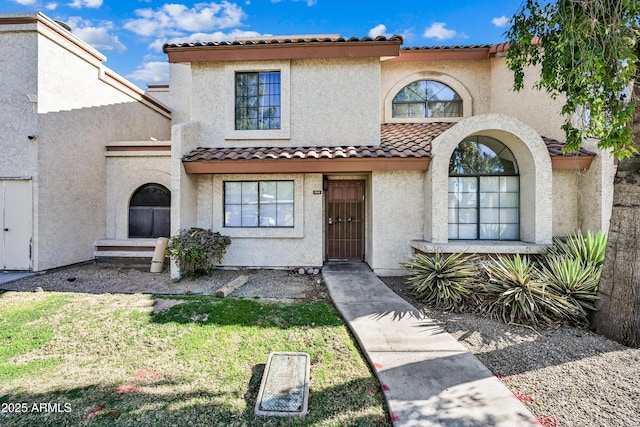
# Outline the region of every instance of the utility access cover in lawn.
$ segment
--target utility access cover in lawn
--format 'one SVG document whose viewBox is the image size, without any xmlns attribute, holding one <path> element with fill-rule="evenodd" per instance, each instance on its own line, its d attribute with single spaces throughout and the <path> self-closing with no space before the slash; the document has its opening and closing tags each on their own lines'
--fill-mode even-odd
<svg viewBox="0 0 640 427">
<path fill-rule="evenodd" d="M 310 373 L 310 356 L 306 353 L 272 352 L 269 356 L 263 376 L 255 408 L 255 414 L 259 416 L 305 416 L 308 412 L 309 379 Z"/>
</svg>

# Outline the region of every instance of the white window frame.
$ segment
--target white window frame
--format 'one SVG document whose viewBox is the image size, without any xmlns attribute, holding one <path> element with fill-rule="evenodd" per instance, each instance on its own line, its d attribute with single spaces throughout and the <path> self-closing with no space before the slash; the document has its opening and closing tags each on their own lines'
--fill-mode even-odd
<svg viewBox="0 0 640 427">
<path fill-rule="evenodd" d="M 290 61 L 259 61 L 248 63 L 234 63 L 225 65 L 225 140 L 254 140 L 277 139 L 290 139 L 291 130 L 290 121 Z M 236 102 L 235 97 L 236 77 L 236 73 L 249 72 L 272 72 L 274 71 L 280 72 L 280 82 L 281 86 L 280 91 L 281 124 L 280 129 L 238 130 L 236 128 L 235 114 Z"/>
<path fill-rule="evenodd" d="M 304 217 L 305 213 L 304 206 L 305 182 L 304 174 L 222 174 L 213 176 L 213 196 L 211 206 L 207 206 L 206 211 L 198 214 L 203 218 L 211 215 L 211 223 L 214 229 L 224 230 L 224 234 L 228 235 L 232 238 L 304 238 Z M 294 181 L 294 227 L 224 227 L 224 182 L 243 181 Z M 204 227 L 211 227 L 206 220 L 198 226 Z M 208 205 L 208 202 L 203 202 L 202 206 Z M 204 194 L 207 190 L 201 189 Z"/>
<path fill-rule="evenodd" d="M 295 224 L 295 184 L 294 180 L 249 180 L 245 181 L 227 180 L 223 182 L 223 201 L 224 218 L 223 220 L 225 228 L 294 228 Z M 256 201 L 255 203 L 257 215 L 257 225 L 231 225 L 226 223 L 226 215 L 228 206 L 239 206 L 241 210 L 247 205 L 243 202 L 237 203 L 227 203 L 227 184 L 243 184 L 245 183 L 256 184 Z M 279 205 L 291 204 L 291 213 L 291 225 L 264 225 L 260 222 L 266 218 L 262 208 L 264 203 L 261 199 L 260 192 L 261 186 L 267 183 L 291 183 L 292 199 L 288 202 L 276 198 L 272 204 L 277 207 Z"/>
<path fill-rule="evenodd" d="M 472 115 L 473 101 L 471 95 L 464 85 L 454 78 L 445 74 L 432 72 L 425 72 L 421 73 L 413 74 L 402 79 L 392 86 L 387 93 L 384 100 L 384 123 L 422 123 L 445 122 L 458 122 Z M 409 118 L 393 117 L 393 101 L 397 94 L 406 86 L 419 80 L 432 80 L 446 85 L 456 92 L 462 101 L 462 117 L 441 117 Z"/>
</svg>

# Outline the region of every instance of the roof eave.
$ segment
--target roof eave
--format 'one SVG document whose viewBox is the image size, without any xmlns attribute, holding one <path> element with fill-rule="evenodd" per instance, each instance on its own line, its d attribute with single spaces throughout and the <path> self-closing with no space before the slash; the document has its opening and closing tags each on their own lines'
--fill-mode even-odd
<svg viewBox="0 0 640 427">
<path fill-rule="evenodd" d="M 428 170 L 431 159 L 427 157 L 413 158 L 385 158 L 356 158 L 334 159 L 285 159 L 263 160 L 229 160 L 183 161 L 184 170 L 190 174 L 246 174 L 269 173 L 353 173 L 379 171 L 391 171 Z"/>
<path fill-rule="evenodd" d="M 169 46 L 164 45 L 163 50 L 168 55 L 169 63 L 202 62 L 251 60 L 295 59 L 318 58 L 349 58 L 372 57 L 394 57 L 400 54 L 401 40 L 382 41 L 345 42 L 325 43 L 295 43 L 287 44 L 225 45 Z"/>
</svg>

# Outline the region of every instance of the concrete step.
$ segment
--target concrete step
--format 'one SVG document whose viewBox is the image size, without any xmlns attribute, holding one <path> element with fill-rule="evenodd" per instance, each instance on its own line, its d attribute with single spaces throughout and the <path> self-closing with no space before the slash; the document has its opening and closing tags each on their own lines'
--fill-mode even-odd
<svg viewBox="0 0 640 427">
<path fill-rule="evenodd" d="M 124 240 L 108 239 L 96 241 L 94 255 L 96 259 L 129 259 L 148 260 L 150 262 L 154 252 L 157 239 L 128 239 Z"/>
</svg>

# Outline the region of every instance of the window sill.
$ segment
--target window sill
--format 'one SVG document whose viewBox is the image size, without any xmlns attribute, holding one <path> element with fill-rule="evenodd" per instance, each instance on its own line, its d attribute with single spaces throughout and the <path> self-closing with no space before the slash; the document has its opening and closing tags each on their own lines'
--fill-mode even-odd
<svg viewBox="0 0 640 427">
<path fill-rule="evenodd" d="M 279 129 L 251 130 L 245 130 L 227 129 L 225 135 L 225 140 L 269 140 L 284 139 L 282 140 L 290 139 L 290 130 L 287 128 L 283 128 Z"/>
<path fill-rule="evenodd" d="M 285 228 L 281 227 L 254 227 L 250 228 L 240 227 L 223 227 L 221 233 L 227 235 L 233 239 L 236 238 L 264 239 L 280 239 L 303 238 L 304 234 L 301 227 L 289 227 Z"/>
<path fill-rule="evenodd" d="M 452 253 L 465 252 L 471 254 L 538 254 L 548 247 L 548 245 L 519 241 L 476 240 L 454 240 L 444 243 L 438 243 L 420 240 L 414 240 L 410 242 L 413 249 L 425 253 L 434 253 L 439 250 L 442 253 Z"/>
</svg>

